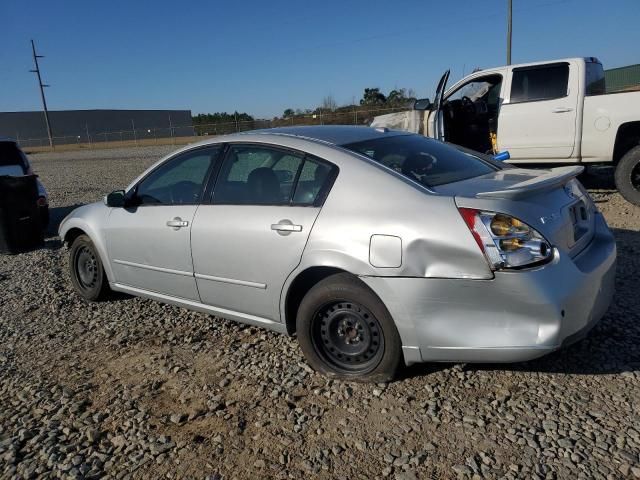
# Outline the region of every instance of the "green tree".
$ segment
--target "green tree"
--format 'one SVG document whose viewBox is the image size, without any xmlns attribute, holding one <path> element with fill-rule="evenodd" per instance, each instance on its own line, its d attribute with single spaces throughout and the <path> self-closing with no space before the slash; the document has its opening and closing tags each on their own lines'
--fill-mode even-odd
<svg viewBox="0 0 640 480">
<path fill-rule="evenodd" d="M 416 101 L 415 94 L 412 90 L 408 90 L 403 88 L 392 90 L 388 95 L 386 101 L 386 105 L 394 107 L 400 107 L 408 105 L 412 101 Z"/>
<path fill-rule="evenodd" d="M 364 91 L 363 97 L 360 101 L 360 105 L 367 106 L 374 106 L 381 105 L 385 104 L 386 100 L 386 96 L 382 93 L 381 93 L 379 88 L 365 88 Z"/>
<path fill-rule="evenodd" d="M 287 118 L 295 115 L 294 109 L 288 108 L 284 110 L 283 114 L 283 118 Z"/>
</svg>

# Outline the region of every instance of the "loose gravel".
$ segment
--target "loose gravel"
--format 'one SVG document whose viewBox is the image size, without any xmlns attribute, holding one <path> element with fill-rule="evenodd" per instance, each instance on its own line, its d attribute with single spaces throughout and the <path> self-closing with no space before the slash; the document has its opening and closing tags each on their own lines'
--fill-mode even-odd
<svg viewBox="0 0 640 480">
<path fill-rule="evenodd" d="M 67 251 L 52 232 L 41 250 L 0 259 L 0 477 L 103 478 L 297 478 L 392 479 L 443 478 L 640 478 L 640 208 L 629 205 L 615 192 L 597 182 L 592 194 L 617 235 L 619 263 L 614 305 L 588 338 L 571 347 L 535 361 L 511 365 L 434 364 L 411 367 L 395 383 L 371 385 L 335 382 L 316 374 L 306 365 L 295 339 L 144 299 L 123 297 L 99 304 L 86 304 L 72 291 L 67 270 Z M 172 147 L 38 154 L 31 159 L 51 195 L 53 226 L 74 206 L 100 199 L 103 195 L 126 184 Z"/>
</svg>

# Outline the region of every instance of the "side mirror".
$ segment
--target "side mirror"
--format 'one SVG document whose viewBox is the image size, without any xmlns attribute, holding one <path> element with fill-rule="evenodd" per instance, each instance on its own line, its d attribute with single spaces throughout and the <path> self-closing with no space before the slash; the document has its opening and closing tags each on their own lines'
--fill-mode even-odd
<svg viewBox="0 0 640 480">
<path fill-rule="evenodd" d="M 117 190 L 108 194 L 105 198 L 105 203 L 108 207 L 117 208 L 121 208 L 125 206 L 125 190 Z"/>
<path fill-rule="evenodd" d="M 426 98 L 424 99 L 420 99 L 415 101 L 413 105 L 413 110 L 418 110 L 423 111 L 430 110 L 432 106 L 430 99 Z"/>
</svg>

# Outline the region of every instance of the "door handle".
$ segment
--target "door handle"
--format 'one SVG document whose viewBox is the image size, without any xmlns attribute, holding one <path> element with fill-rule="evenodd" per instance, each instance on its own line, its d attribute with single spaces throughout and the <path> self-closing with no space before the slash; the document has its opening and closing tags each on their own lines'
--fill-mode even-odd
<svg viewBox="0 0 640 480">
<path fill-rule="evenodd" d="M 166 222 L 167 227 L 171 227 L 175 230 L 177 230 L 183 227 L 187 227 L 189 225 L 189 221 L 183 220 L 179 217 L 175 217 L 175 218 Z"/>
<path fill-rule="evenodd" d="M 564 113 L 573 111 L 573 108 L 563 107 L 557 107 L 552 110 L 552 113 Z"/>
<path fill-rule="evenodd" d="M 302 232 L 302 225 L 297 225 L 287 219 L 283 219 L 276 224 L 271 224 L 271 230 L 276 231 L 279 235 L 284 236 L 290 235 L 293 232 Z"/>
<path fill-rule="evenodd" d="M 298 225 L 285 223 L 280 223 L 276 224 L 272 224 L 271 226 L 271 230 L 282 232 L 301 232 L 302 230 L 302 225 Z"/>
</svg>

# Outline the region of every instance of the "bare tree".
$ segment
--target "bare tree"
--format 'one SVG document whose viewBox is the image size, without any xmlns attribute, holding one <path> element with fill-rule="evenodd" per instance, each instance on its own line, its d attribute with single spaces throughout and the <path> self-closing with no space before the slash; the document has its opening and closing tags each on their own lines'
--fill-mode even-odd
<svg viewBox="0 0 640 480">
<path fill-rule="evenodd" d="M 331 112 L 335 111 L 337 107 L 337 103 L 334 98 L 333 95 L 328 95 L 323 98 L 321 106 L 322 110 L 327 111 L 331 111 Z"/>
</svg>

